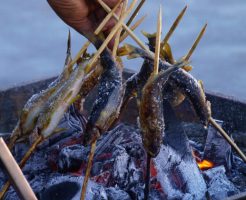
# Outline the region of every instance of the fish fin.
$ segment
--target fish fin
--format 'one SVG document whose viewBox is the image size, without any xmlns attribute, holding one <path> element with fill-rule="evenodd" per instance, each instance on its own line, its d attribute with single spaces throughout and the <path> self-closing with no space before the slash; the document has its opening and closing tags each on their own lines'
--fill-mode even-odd
<svg viewBox="0 0 246 200">
<path fill-rule="evenodd" d="M 126 56 L 127 54 L 127 58 L 130 59 L 141 57 L 141 55 L 140 55 L 135 47 L 129 44 L 126 44 L 124 45 L 120 48 L 118 50 L 118 55 L 121 56 Z"/>
<path fill-rule="evenodd" d="M 202 80 L 198 80 L 198 83 L 201 88 L 202 88 L 203 92 L 205 92 L 204 85 Z"/>
<path fill-rule="evenodd" d="M 183 69 L 188 72 L 189 72 L 194 68 L 190 65 L 186 65 L 188 66 L 184 66 Z"/>
<path fill-rule="evenodd" d="M 172 52 L 171 47 L 168 43 L 166 43 L 163 48 L 160 53 L 161 58 L 165 59 L 166 61 L 172 64 L 176 63 L 175 62 Z"/>
<path fill-rule="evenodd" d="M 57 128 L 53 131 L 52 135 L 55 134 L 69 130 L 66 128 Z"/>
<path fill-rule="evenodd" d="M 78 95 L 70 100 L 69 105 L 73 104 L 73 103 L 81 98 L 81 97 L 78 93 Z"/>
<path fill-rule="evenodd" d="M 174 67 L 182 68 L 186 66 L 187 64 L 188 66 L 190 62 L 182 58 L 183 59 L 178 60 L 173 66 Z"/>
</svg>

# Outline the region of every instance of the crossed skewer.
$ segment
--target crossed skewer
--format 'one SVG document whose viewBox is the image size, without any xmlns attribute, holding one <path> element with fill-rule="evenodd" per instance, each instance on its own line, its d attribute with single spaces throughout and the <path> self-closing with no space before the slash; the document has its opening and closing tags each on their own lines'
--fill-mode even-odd
<svg viewBox="0 0 246 200">
<path fill-rule="evenodd" d="M 163 41 L 161 43 L 162 19 L 162 10 L 160 9 L 158 20 L 155 54 L 148 49 L 144 44 L 132 31 L 141 24 L 145 17 L 144 17 L 139 20 L 130 28 L 128 27 L 134 19 L 146 0 L 141 0 L 141 1 L 130 18 L 126 25 L 124 21 L 128 16 L 133 9 L 138 0 L 132 0 L 130 5 L 126 10 L 126 2 L 125 4 L 125 8 L 120 17 L 118 17 L 115 13 L 116 10 L 122 2 L 122 0 L 111 10 L 102 0 L 97 0 L 99 4 L 103 7 L 108 14 L 102 22 L 97 29 L 94 34 L 99 35 L 102 29 L 111 17 L 113 17 L 118 21 L 110 33 L 101 46 L 91 59 L 85 70 L 86 72 L 90 71 L 94 63 L 95 63 L 102 52 L 107 46 L 110 40 L 116 35 L 116 41 L 113 50 L 113 55 L 117 57 L 117 51 L 119 43 L 123 41 L 128 35 L 132 37 L 135 42 L 148 53 L 150 57 L 154 59 L 154 70 L 153 74 L 158 74 L 158 70 L 160 55 L 172 34 L 178 25 L 184 14 L 187 8 L 187 6 L 183 9 L 166 35 Z M 214 126 L 235 150 L 246 163 L 246 157 L 236 144 L 232 140 L 224 130 L 210 117 L 209 121 L 213 127 Z M 96 146 L 96 142 L 92 144 L 92 145 L 85 177 L 81 195 L 81 200 L 85 199 L 87 184 L 89 177 L 92 164 L 93 157 Z M 24 167 L 25 164 L 37 147 L 44 139 L 42 136 L 39 136 L 37 140 L 33 144 L 29 150 L 19 164 L 21 168 Z M 184 60 L 188 61 L 197 46 L 205 31 L 207 25 L 205 25 L 197 38 L 195 42 L 184 59 Z M 79 52 L 75 57 L 70 64 L 70 67 L 72 67 L 86 50 L 90 44 L 88 40 L 83 46 Z M 11 184 L 8 181 L 4 186 L 0 194 L 0 198 L 1 200 Z M 146 180 L 145 198 L 149 197 L 148 196 L 148 183 Z"/>
</svg>

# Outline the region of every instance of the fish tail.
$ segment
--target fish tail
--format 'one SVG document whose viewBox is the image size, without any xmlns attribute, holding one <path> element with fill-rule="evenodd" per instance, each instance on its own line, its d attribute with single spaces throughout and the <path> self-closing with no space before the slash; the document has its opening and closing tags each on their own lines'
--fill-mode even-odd
<svg viewBox="0 0 246 200">
<path fill-rule="evenodd" d="M 158 33 L 155 33 L 151 34 L 144 31 L 141 31 L 141 32 L 146 38 L 151 39 L 155 39 L 157 34 Z"/>
<path fill-rule="evenodd" d="M 70 64 L 72 60 L 71 53 L 71 34 L 70 29 L 69 29 L 67 41 L 67 48 L 66 53 L 65 66 L 69 65 Z"/>
</svg>

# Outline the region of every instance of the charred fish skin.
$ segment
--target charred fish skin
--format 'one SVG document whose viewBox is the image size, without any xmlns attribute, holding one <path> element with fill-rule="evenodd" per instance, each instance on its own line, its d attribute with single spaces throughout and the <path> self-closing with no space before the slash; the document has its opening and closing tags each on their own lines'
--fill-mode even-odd
<svg viewBox="0 0 246 200">
<path fill-rule="evenodd" d="M 88 120 L 83 142 L 84 146 L 96 140 L 103 132 L 107 130 L 118 116 L 122 102 L 124 91 L 122 83 L 122 70 L 116 63 L 109 50 L 106 48 L 101 55 L 101 64 L 103 67 L 103 71 L 99 81 L 98 92 L 98 96 L 94 104 L 90 115 Z"/>
<path fill-rule="evenodd" d="M 169 84 L 170 84 L 172 88 L 179 88 L 179 90 L 186 96 L 193 106 L 196 113 L 199 118 L 200 122 L 205 126 L 207 126 L 210 115 L 210 111 L 207 102 L 206 97 L 203 90 L 201 86 L 198 82 L 193 76 L 182 69 L 181 69 L 171 75 Z"/>
<path fill-rule="evenodd" d="M 175 107 L 184 101 L 185 97 L 185 95 L 192 104 L 196 113 L 199 118 L 200 122 L 204 125 L 207 126 L 209 117 L 210 117 L 210 112 L 208 107 L 207 106 L 207 102 L 202 87 L 194 77 L 183 69 L 179 69 L 174 73 L 170 76 L 170 80 L 163 89 L 163 93 L 165 93 L 166 98 L 168 98 L 171 105 Z M 176 63 L 175 62 L 174 58 L 173 58 L 170 45 L 166 43 L 163 50 L 162 57 L 168 62 L 172 64 Z M 144 35 L 146 36 L 149 42 L 150 50 L 154 52 L 155 48 L 156 34 L 149 34 L 145 33 Z M 161 70 L 165 69 L 165 65 L 164 67 L 162 63 L 159 70 Z"/>
<path fill-rule="evenodd" d="M 156 157 L 159 153 L 162 142 L 165 126 L 164 118 L 163 113 L 163 96 L 162 92 L 163 88 L 167 83 L 170 76 L 173 73 L 185 64 L 181 62 L 182 63 L 178 63 L 173 67 L 168 69 L 168 70 L 160 72 L 159 74 L 154 77 L 150 77 L 150 78 L 144 87 L 142 93 L 139 109 L 139 115 L 141 130 L 143 141 L 144 146 L 146 150 L 152 157 Z"/>
<path fill-rule="evenodd" d="M 77 111 L 77 112 L 82 118 L 82 115 L 84 100 L 88 94 L 92 91 L 99 82 L 101 74 L 102 74 L 103 69 L 100 63 L 101 62 L 97 62 L 96 61 L 95 66 L 84 78 L 84 80 L 80 90 L 78 99 L 75 101 L 73 105 Z"/>
<path fill-rule="evenodd" d="M 130 51 L 133 52 L 130 56 L 131 58 L 138 57 L 139 57 L 140 54 L 144 59 L 145 57 L 144 62 L 139 72 L 135 74 L 125 82 L 126 88 L 124 102 L 125 102 L 127 98 L 129 98 L 130 94 L 137 93 L 137 95 L 138 101 L 140 97 L 141 99 L 141 93 L 142 89 L 148 80 L 150 76 L 153 71 L 154 66 L 153 63 L 153 59 L 150 59 L 148 53 L 139 48 L 136 48 L 130 45 L 127 45 L 127 49 L 128 47 Z M 173 65 L 168 64 L 170 63 L 165 62 L 163 65 L 165 66 L 165 69 L 167 69 Z M 151 50 L 152 48 L 153 50 L 152 43 L 153 43 L 152 39 L 150 39 L 148 44 Z"/>
</svg>

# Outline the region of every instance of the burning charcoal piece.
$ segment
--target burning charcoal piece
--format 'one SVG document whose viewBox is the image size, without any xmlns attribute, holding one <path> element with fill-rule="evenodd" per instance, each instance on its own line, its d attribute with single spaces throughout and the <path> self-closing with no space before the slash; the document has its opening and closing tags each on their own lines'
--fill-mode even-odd
<svg viewBox="0 0 246 200">
<path fill-rule="evenodd" d="M 229 181 L 225 173 L 226 171 L 223 165 L 218 167 L 212 168 L 203 172 L 205 178 L 208 184 L 208 192 L 210 199 L 215 200 L 220 200 L 238 193 L 239 192 L 237 188 L 235 187 L 233 183 Z"/>
<path fill-rule="evenodd" d="M 59 155 L 58 162 L 58 167 L 60 171 L 64 172 L 75 171 L 79 169 L 83 161 L 86 161 L 88 153 L 88 148 L 86 148 L 81 145 L 72 145 L 74 146 L 70 146 L 63 148 Z"/>
<path fill-rule="evenodd" d="M 206 160 L 212 161 L 216 167 L 217 166 L 223 165 L 228 170 L 226 171 L 230 171 L 232 166 L 232 152 L 230 144 L 224 139 L 216 129 L 211 126 L 209 126 L 208 131 L 206 142 L 204 150 L 204 155 L 203 159 Z M 223 124 L 223 122 L 217 120 L 217 123 L 222 126 Z"/>
</svg>

